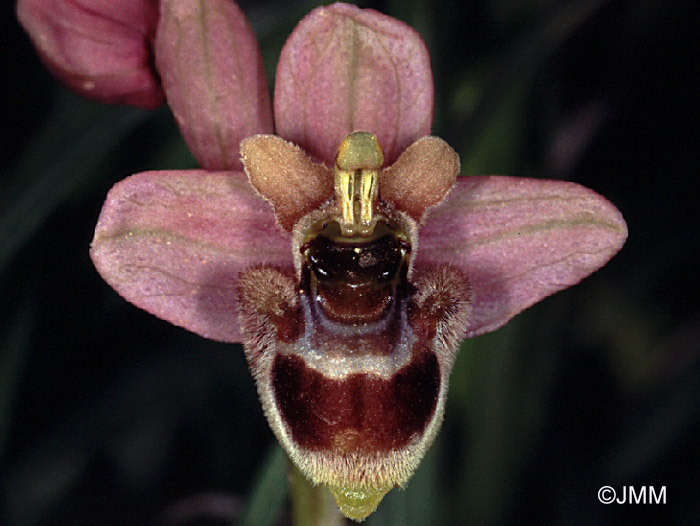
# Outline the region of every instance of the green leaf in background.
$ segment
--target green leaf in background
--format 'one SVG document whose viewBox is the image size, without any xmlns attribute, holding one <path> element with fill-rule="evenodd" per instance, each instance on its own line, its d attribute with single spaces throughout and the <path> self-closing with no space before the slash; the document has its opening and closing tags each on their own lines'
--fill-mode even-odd
<svg viewBox="0 0 700 526">
<path fill-rule="evenodd" d="M 0 213 L 0 275 L 14 256 L 54 210 L 80 187 L 91 181 L 100 182 L 94 170 L 110 156 L 121 141 L 149 116 L 148 112 L 87 103 L 61 91 L 54 111 L 19 161 L 13 178 L 14 188 L 7 200 L 7 204 Z"/>
<path fill-rule="evenodd" d="M 5 462 L 5 450 L 11 429 L 11 424 L 17 388 L 23 372 L 31 339 L 31 333 L 34 328 L 34 307 L 32 302 L 25 301 L 17 305 L 15 317 L 6 332 L 0 336 L 0 466 Z"/>
<path fill-rule="evenodd" d="M 287 458 L 280 446 L 276 444 L 270 448 L 260 467 L 258 473 L 252 482 L 246 508 L 239 526 L 271 526 L 276 524 L 288 492 L 287 481 Z"/>
</svg>

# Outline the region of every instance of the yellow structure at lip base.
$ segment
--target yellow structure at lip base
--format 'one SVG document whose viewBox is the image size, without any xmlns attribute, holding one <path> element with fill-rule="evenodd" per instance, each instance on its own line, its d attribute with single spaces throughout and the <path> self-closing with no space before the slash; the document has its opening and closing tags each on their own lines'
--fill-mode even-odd
<svg viewBox="0 0 700 526">
<path fill-rule="evenodd" d="M 391 488 L 361 490 L 338 487 L 328 487 L 335 500 L 341 512 L 347 517 L 357 521 L 361 521 L 375 511 L 378 505 Z"/>
<path fill-rule="evenodd" d="M 375 208 L 378 197 L 379 177 L 379 172 L 384 160 L 383 151 L 375 135 L 368 132 L 355 132 L 345 137 L 339 147 L 334 168 L 335 194 L 339 209 L 339 222 L 343 236 L 348 237 L 358 236 L 366 237 L 372 234 L 375 220 Z"/>
</svg>

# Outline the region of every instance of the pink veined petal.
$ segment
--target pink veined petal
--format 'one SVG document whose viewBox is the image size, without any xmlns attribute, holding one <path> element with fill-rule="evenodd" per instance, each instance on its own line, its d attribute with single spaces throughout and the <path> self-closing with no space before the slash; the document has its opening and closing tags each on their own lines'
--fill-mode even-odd
<svg viewBox="0 0 700 526">
<path fill-rule="evenodd" d="M 455 187 L 444 202 L 428 213 L 427 219 L 419 234 L 420 245 L 416 265 L 447 263 L 459 266 L 469 277 L 473 287 L 473 314 L 465 336 L 470 337 L 492 331 L 501 326 L 518 313 L 549 295 L 573 285 L 601 267 L 619 251 L 627 238 L 627 227 L 619 211 L 603 197 L 575 183 L 499 176 L 459 177 Z"/>
<path fill-rule="evenodd" d="M 311 155 L 332 165 L 338 146 L 346 134 L 356 131 L 369 131 L 376 135 L 384 150 L 386 165 L 390 165 L 415 140 L 430 133 L 433 113 L 433 82 L 429 54 L 422 39 L 416 31 L 402 22 L 372 10 L 363 10 L 351 5 L 339 3 L 330 6 L 317 8 L 301 21 L 289 38 L 282 51 L 277 70 L 275 92 L 275 122 L 278 135 L 299 145 Z"/>
<path fill-rule="evenodd" d="M 273 133 L 272 111 L 262 59 L 254 33 L 244 15 L 236 4 L 230 0 L 161 0 L 161 15 L 156 38 L 156 64 L 170 106 L 188 146 L 202 167 L 211 170 L 242 169 L 238 144 L 243 138 L 260 133 Z"/>
<path fill-rule="evenodd" d="M 64 0 L 20 0 L 17 5 L 18 19 L 29 35 L 45 65 L 60 80 L 79 95 L 105 103 L 124 104 L 150 109 L 160 106 L 164 99 L 158 78 L 153 70 L 150 43 L 154 34 L 158 8 L 153 0 L 127 0 L 117 8 L 114 2 L 109 6 L 105 0 L 68 1 Z"/>
<path fill-rule="evenodd" d="M 237 286 L 239 272 L 252 265 L 269 264 L 291 269 L 290 239 L 284 237 L 276 225 L 271 206 L 257 195 L 242 172 L 209 172 L 192 170 L 181 171 L 144 172 L 134 175 L 115 185 L 109 193 L 99 219 L 91 249 L 91 256 L 97 269 L 106 282 L 131 303 L 163 319 L 208 338 L 228 342 L 240 342 L 238 317 Z"/>
</svg>

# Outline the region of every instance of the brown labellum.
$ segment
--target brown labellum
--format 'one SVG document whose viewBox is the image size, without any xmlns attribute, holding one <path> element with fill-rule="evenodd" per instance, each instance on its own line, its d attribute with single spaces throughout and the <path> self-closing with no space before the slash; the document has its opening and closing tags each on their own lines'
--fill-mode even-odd
<svg viewBox="0 0 700 526">
<path fill-rule="evenodd" d="M 298 220 L 293 233 L 296 269 L 295 276 L 274 267 L 255 267 L 242 274 L 239 285 L 242 330 L 246 353 L 270 425 L 292 460 L 312 482 L 328 485 L 343 513 L 358 520 L 372 512 L 387 490 L 406 483 L 436 434 L 442 418 L 449 374 L 470 313 L 471 288 L 465 275 L 451 265 L 413 270 L 418 227 L 414 218 L 381 198 L 381 150 L 373 137 L 352 135 L 344 140 L 335 169 L 336 199 Z M 366 156 L 362 148 L 371 150 Z"/>
</svg>

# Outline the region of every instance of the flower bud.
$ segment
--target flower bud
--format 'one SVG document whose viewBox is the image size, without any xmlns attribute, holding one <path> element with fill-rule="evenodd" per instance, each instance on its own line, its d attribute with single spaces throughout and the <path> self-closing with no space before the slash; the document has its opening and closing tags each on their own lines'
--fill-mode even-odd
<svg viewBox="0 0 700 526">
<path fill-rule="evenodd" d="M 163 102 L 163 94 L 152 64 L 151 42 L 154 35 L 158 14 L 157 0 L 122 0 L 116 3 L 105 0 L 19 0 L 17 7 L 18 19 L 29 35 L 42 60 L 50 71 L 68 87 L 79 95 L 105 103 L 124 104 L 150 109 L 157 107 Z"/>
</svg>

